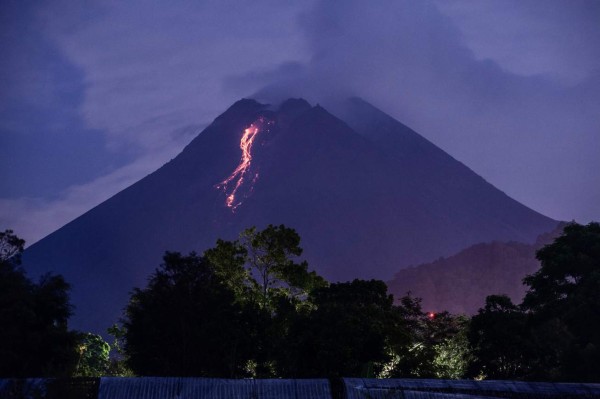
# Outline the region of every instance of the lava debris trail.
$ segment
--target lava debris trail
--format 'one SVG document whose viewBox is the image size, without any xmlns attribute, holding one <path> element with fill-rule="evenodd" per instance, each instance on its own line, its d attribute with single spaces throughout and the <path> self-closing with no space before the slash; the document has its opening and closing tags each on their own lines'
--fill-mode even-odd
<svg viewBox="0 0 600 399">
<path fill-rule="evenodd" d="M 253 145 L 257 136 L 260 131 L 267 130 L 269 125 L 273 124 L 273 121 L 268 120 L 264 117 L 260 117 L 248 127 L 244 131 L 240 141 L 240 148 L 242 153 L 239 165 L 236 168 L 225 180 L 216 185 L 217 189 L 222 189 L 225 193 L 227 197 L 225 202 L 226 206 L 234 212 L 237 207 L 242 204 L 241 200 L 236 201 L 236 196 L 250 171 L 252 160 L 252 151 Z M 256 173 L 250 183 L 249 191 L 251 192 L 254 185 L 258 178 L 258 173 Z M 235 182 L 231 191 L 228 190 L 231 182 Z"/>
</svg>

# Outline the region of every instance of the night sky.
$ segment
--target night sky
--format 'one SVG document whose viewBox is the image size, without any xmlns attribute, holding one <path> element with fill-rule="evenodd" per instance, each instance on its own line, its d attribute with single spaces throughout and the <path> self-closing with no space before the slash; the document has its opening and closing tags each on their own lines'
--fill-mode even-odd
<svg viewBox="0 0 600 399">
<path fill-rule="evenodd" d="M 186 144 L 227 107 L 244 96 L 267 102 L 302 96 L 313 103 L 329 104 L 337 98 L 358 95 L 405 123 L 517 200 L 552 218 L 586 223 L 600 218 L 600 1 L 555 0 L 441 1 L 259 1 L 45 1 L 2 0 L 0 10 L 0 229 L 11 228 L 20 236 L 33 243 L 154 170 L 178 154 Z"/>
</svg>

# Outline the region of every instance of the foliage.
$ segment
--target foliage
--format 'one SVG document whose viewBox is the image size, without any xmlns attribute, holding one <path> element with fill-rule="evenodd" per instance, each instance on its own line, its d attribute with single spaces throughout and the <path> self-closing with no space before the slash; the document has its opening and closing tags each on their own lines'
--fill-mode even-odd
<svg viewBox="0 0 600 399">
<path fill-rule="evenodd" d="M 301 255 L 300 238 L 296 231 L 283 225 L 277 226 L 270 225 L 262 231 L 258 231 L 253 227 L 242 232 L 239 240 L 233 242 L 218 240 L 216 247 L 205 252 L 205 256 L 215 268 L 217 272 L 234 290 L 240 300 L 254 301 L 263 308 L 274 311 L 280 297 L 292 299 L 305 299 L 309 292 L 319 287 L 325 286 L 327 282 L 314 272 L 308 272 L 308 264 L 304 262 L 297 263 L 293 260 Z"/>
<path fill-rule="evenodd" d="M 541 267 L 537 272 L 525 278 L 524 283 L 530 287 L 521 305 L 517 307 L 505 296 L 489 296 L 486 305 L 472 321 L 472 327 L 469 338 L 474 348 L 475 359 L 471 366 L 470 375 L 482 373 L 491 378 L 575 381 L 600 381 L 600 373 L 597 363 L 600 358 L 600 223 L 591 223 L 586 226 L 573 223 L 566 226 L 561 236 L 537 252 Z"/>
<path fill-rule="evenodd" d="M 111 352 L 109 358 L 109 365 L 107 374 L 111 376 L 128 377 L 134 376 L 133 372 L 128 365 L 128 357 L 124 348 L 125 342 L 126 329 L 118 324 L 114 324 L 106 330 L 108 334 L 113 337 L 113 341 L 111 345 Z"/>
<path fill-rule="evenodd" d="M 400 299 L 399 305 L 395 307 L 395 312 L 405 325 L 405 329 L 396 329 L 396 340 L 390 342 L 390 351 L 392 355 L 392 361 L 386 368 L 382 377 L 423 378 L 458 378 L 463 375 L 468 361 L 469 349 L 465 337 L 468 323 L 465 317 L 452 315 L 447 312 L 424 312 L 421 307 L 421 299 L 412 297 L 410 293 Z"/>
<path fill-rule="evenodd" d="M 61 276 L 44 275 L 37 284 L 29 280 L 20 266 L 20 255 L 23 249 L 24 241 L 15 236 L 9 229 L 0 234 L 0 327 L 0 377 L 65 376 L 71 373 L 77 362 L 76 341 L 76 334 L 67 328 L 67 321 L 71 314 L 71 307 L 68 294 L 69 286 Z"/>
<path fill-rule="evenodd" d="M 219 376 L 240 377 L 245 375 L 244 368 L 252 350 L 252 332 L 259 315 L 251 306 L 237 302 L 234 294 L 220 278 L 211 264 L 204 258 L 192 253 L 188 256 L 167 252 L 161 267 L 155 271 L 145 289 L 135 289 L 126 310 L 126 317 L 124 321 L 126 343 L 124 348 L 128 358 L 128 364 L 137 375 L 186 376 Z"/>
<path fill-rule="evenodd" d="M 407 295 L 395 306 L 383 282 L 357 280 L 329 285 L 303 262 L 295 260 L 302 254 L 299 237 L 295 231 L 284 226 L 269 226 L 264 230 L 248 229 L 235 241 L 220 241 L 202 256 L 167 253 L 162 266 L 152 275 L 146 288 L 134 290 L 122 329 L 115 329 L 115 346 L 136 373 L 144 375 L 191 375 L 225 377 L 342 377 L 475 378 L 598 381 L 597 361 L 600 347 L 600 225 L 593 223 L 587 226 L 569 225 L 555 242 L 537 253 L 542 269 L 523 280 L 530 287 L 522 305 L 515 305 L 506 295 L 492 295 L 472 319 L 443 312 L 423 312 L 420 299 Z"/>
<path fill-rule="evenodd" d="M 558 378 L 571 381 L 600 381 L 600 370 L 597 363 L 600 358 L 600 223 L 584 225 L 573 223 L 565 227 L 562 235 L 551 244 L 538 251 L 537 256 L 542 265 L 538 272 L 525 278 L 524 283 L 530 287 L 523 301 L 523 308 L 531 314 L 531 325 L 544 349 L 541 354 L 545 367 L 551 371 L 550 379 Z"/>
<path fill-rule="evenodd" d="M 330 285 L 314 272 L 309 272 L 307 263 L 295 261 L 302 253 L 299 236 L 293 229 L 271 225 L 261 231 L 254 228 L 245 230 L 236 241 L 218 240 L 216 246 L 206 251 L 203 256 L 167 253 L 161 266 L 151 277 L 146 289 L 135 289 L 123 320 L 124 334 L 118 328 L 114 334 L 124 336 L 124 357 L 135 373 L 142 375 L 163 375 L 233 377 L 373 377 L 378 375 L 458 378 L 463 373 L 466 362 L 465 320 L 442 312 L 432 318 L 421 310 L 420 300 L 408 296 L 402 299 L 400 306 L 395 306 L 384 282 L 358 280 Z"/>
<path fill-rule="evenodd" d="M 581 310 L 580 306 L 589 307 L 597 305 L 598 294 L 597 285 L 600 272 L 600 223 L 591 223 L 586 226 L 573 223 L 565 227 L 562 235 L 551 244 L 544 247 L 538 251 L 536 257 L 542 263 L 539 271 L 525 278 L 524 283 L 530 287 L 523 302 L 525 308 L 534 312 L 555 315 L 564 313 L 572 309 Z"/>
<path fill-rule="evenodd" d="M 469 339 L 474 349 L 474 358 L 470 366 L 469 374 L 473 377 L 482 377 L 494 379 L 521 379 L 531 372 L 531 366 L 532 348 L 534 344 L 533 339 L 528 329 L 527 316 L 519 307 L 513 304 L 510 298 L 504 295 L 491 295 L 486 298 L 485 308 L 479 310 L 478 314 L 472 318 Z"/>
<path fill-rule="evenodd" d="M 326 281 L 314 272 L 308 272 L 308 263 L 295 261 L 301 255 L 300 238 L 296 231 L 283 225 L 277 226 L 270 225 L 260 232 L 254 227 L 241 232 L 239 241 L 228 241 L 218 240 L 215 247 L 206 251 L 204 256 L 214 268 L 215 272 L 234 294 L 235 302 L 253 310 L 254 330 L 250 330 L 253 336 L 254 354 L 248 364 L 253 365 L 247 369 L 252 377 L 274 377 L 278 375 L 276 363 L 280 353 L 285 352 L 288 342 L 290 323 L 297 317 L 297 313 L 310 308 L 313 304 L 308 295 L 316 289 L 327 285 Z"/>
<path fill-rule="evenodd" d="M 453 320 L 457 325 L 457 332 L 444 339 L 439 343 L 434 345 L 433 348 L 435 355 L 433 359 L 433 366 L 436 378 L 451 379 L 459 379 L 464 377 L 472 357 L 470 344 L 467 336 L 469 320 L 466 316 L 458 316 Z"/>
<path fill-rule="evenodd" d="M 235 377 L 267 377 L 276 375 L 275 356 L 285 345 L 290 321 L 307 300 L 310 291 L 327 283 L 313 272 L 308 272 L 306 263 L 294 261 L 302 252 L 299 235 L 292 229 L 271 225 L 260 232 L 253 228 L 244 231 L 236 241 L 218 240 L 216 246 L 206 251 L 202 257 L 193 253 L 187 256 L 176 253 L 167 253 L 161 266 L 151 277 L 147 288 L 134 290 L 123 321 L 125 343 L 124 350 L 127 362 L 134 372 L 141 375 L 185 375 Z"/>
<path fill-rule="evenodd" d="M 392 308 L 393 298 L 387 294 L 387 286 L 381 281 L 372 281 L 355 280 L 351 282 L 332 284 L 328 287 L 322 287 L 314 291 L 311 297 L 315 308 L 304 314 L 298 314 L 290 328 L 289 335 L 294 338 L 289 340 L 287 350 L 280 355 L 280 373 L 285 376 L 296 377 L 374 377 L 388 357 L 386 350 L 387 335 L 394 323 L 394 314 Z"/>
<path fill-rule="evenodd" d="M 109 356 L 111 348 L 109 344 L 103 340 L 101 336 L 90 333 L 81 333 L 79 337 L 78 347 L 79 355 L 79 359 L 74 376 L 87 377 L 98 377 L 107 375 L 110 364 Z"/>
<path fill-rule="evenodd" d="M 24 249 L 25 241 L 14 234 L 12 230 L 8 229 L 3 232 L 0 232 L 0 262 L 9 262 L 18 265 L 22 262 L 20 256 Z"/>
<path fill-rule="evenodd" d="M 260 232 L 253 228 L 244 231 L 236 242 L 218 240 L 215 247 L 206 251 L 203 257 L 192 254 L 185 256 L 175 253 L 167 253 L 162 266 L 152 275 L 146 288 L 134 290 L 123 321 L 125 342 L 124 350 L 128 363 L 135 373 L 143 375 L 190 375 L 232 377 L 249 376 L 254 377 L 372 375 L 388 357 L 386 350 L 389 332 L 398 320 L 385 284 L 380 281 L 356 281 L 328 286 L 324 279 L 309 270 L 307 263 L 294 261 L 302 252 L 296 231 L 283 226 L 269 226 Z"/>
</svg>

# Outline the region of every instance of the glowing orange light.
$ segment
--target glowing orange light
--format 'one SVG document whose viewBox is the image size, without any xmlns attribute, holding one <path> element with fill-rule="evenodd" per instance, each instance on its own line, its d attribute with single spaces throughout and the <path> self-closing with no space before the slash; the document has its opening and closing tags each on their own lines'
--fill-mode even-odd
<svg viewBox="0 0 600 399">
<path fill-rule="evenodd" d="M 216 186 L 218 189 L 222 189 L 227 194 L 226 201 L 226 206 L 230 208 L 234 211 L 243 202 L 239 201 L 236 202 L 236 194 L 244 182 L 246 174 L 249 173 L 252 160 L 252 147 L 257 135 L 262 129 L 265 124 L 270 125 L 272 121 L 267 121 L 262 116 L 260 118 L 245 129 L 240 141 L 240 148 L 242 151 L 241 159 L 239 164 L 229 177 L 228 177 Z M 253 188 L 253 184 L 258 180 L 258 173 L 256 173 L 251 181 L 250 192 Z M 235 183 L 232 190 L 228 193 L 228 185 L 235 180 Z"/>
<path fill-rule="evenodd" d="M 436 315 L 434 312 L 429 312 L 427 315 L 428 318 L 430 319 L 434 319 Z"/>
</svg>

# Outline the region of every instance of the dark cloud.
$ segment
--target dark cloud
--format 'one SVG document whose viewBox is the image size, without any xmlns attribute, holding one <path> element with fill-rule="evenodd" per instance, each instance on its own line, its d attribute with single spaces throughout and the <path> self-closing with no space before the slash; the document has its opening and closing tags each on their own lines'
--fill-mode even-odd
<svg viewBox="0 0 600 399">
<path fill-rule="evenodd" d="M 584 80 L 600 67 L 600 30 L 597 25 L 600 18 L 600 2 L 593 0 L 548 0 L 543 2 L 536 0 L 505 0 L 501 1 L 437 1 L 436 3 L 444 13 L 451 17 L 464 35 L 465 41 L 474 52 L 478 59 L 490 59 L 500 63 L 506 69 L 514 73 L 525 75 L 545 74 L 570 84 Z"/>
<path fill-rule="evenodd" d="M 108 172 L 112 169 L 132 159 L 106 150 L 106 139 L 101 132 L 86 128 L 79 114 L 79 108 L 84 96 L 83 71 L 65 58 L 56 46 L 47 40 L 31 22 L 34 17 L 34 8 L 30 2 L 2 2 L 0 13 L 0 48 L 4 49 L 0 63 L 0 197 L 39 196 L 52 196 L 74 184 L 81 184 Z"/>
</svg>

